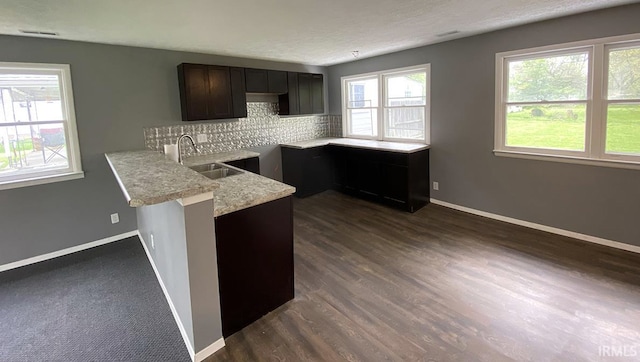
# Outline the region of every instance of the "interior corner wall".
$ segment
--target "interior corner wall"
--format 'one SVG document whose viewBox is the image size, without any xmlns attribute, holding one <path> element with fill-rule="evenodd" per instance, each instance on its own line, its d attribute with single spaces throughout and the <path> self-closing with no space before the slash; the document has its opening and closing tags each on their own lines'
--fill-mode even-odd
<svg viewBox="0 0 640 362">
<path fill-rule="evenodd" d="M 0 62 L 25 62 L 70 64 L 82 165 L 86 175 L 83 179 L 0 191 L 0 265 L 10 263 L 132 231 L 137 229 L 135 209 L 128 206 L 104 157 L 104 152 L 144 149 L 143 127 L 183 124 L 181 120 L 177 73 L 177 64 L 187 62 L 319 73 L 326 74 L 326 68 L 284 63 L 162 50 L 38 38 L 0 35 Z M 116 212 L 120 214 L 120 223 L 111 224 L 109 215 Z"/>
<path fill-rule="evenodd" d="M 161 281 L 180 320 L 181 326 L 189 339 L 192 350 L 194 343 L 194 334 L 191 285 L 189 279 L 188 241 L 186 231 L 185 209 L 176 200 L 163 203 L 136 208 L 139 231 L 143 242 Z"/>
<path fill-rule="evenodd" d="M 620 242 L 640 246 L 640 229 L 637 225 L 640 212 L 640 170 L 625 169 L 500 157 L 492 153 L 494 143 L 495 53 L 519 49 L 626 34 L 640 33 L 640 4 L 634 4 L 545 21 L 333 66 L 329 67 L 330 114 L 341 114 L 340 77 L 427 63 L 431 63 L 431 179 L 439 182 L 439 191 L 432 191 L 431 198 L 491 213 Z"/>
</svg>

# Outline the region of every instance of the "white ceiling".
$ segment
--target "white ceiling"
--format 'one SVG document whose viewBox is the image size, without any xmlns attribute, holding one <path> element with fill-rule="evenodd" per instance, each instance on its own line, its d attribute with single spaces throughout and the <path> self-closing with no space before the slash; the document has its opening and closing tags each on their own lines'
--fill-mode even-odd
<svg viewBox="0 0 640 362">
<path fill-rule="evenodd" d="M 0 34 L 22 35 L 19 30 L 53 31 L 60 34 L 57 38 L 93 42 L 178 50 L 316 65 L 330 65 L 353 60 L 352 51 L 358 50 L 361 58 L 382 54 L 526 23 L 607 7 L 636 2 L 632 0 L 270 0 L 18 0 L 2 0 L 0 15 Z M 459 34 L 440 38 L 435 35 L 459 29 Z"/>
</svg>

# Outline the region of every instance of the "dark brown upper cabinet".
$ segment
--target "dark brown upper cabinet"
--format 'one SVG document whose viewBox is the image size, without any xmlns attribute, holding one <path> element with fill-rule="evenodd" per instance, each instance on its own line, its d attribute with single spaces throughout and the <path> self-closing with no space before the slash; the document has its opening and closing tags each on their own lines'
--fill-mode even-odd
<svg viewBox="0 0 640 362">
<path fill-rule="evenodd" d="M 288 83 L 289 89 L 288 93 L 279 96 L 280 112 L 281 115 L 299 115 L 324 113 L 323 86 L 323 74 L 298 73 L 288 72 Z"/>
<path fill-rule="evenodd" d="M 271 93 L 280 94 L 287 93 L 288 87 L 287 72 L 283 71 L 245 68 L 246 86 L 246 92 L 251 93 Z"/>
<path fill-rule="evenodd" d="M 288 84 L 288 93 L 286 94 L 279 95 L 279 115 L 299 115 L 300 111 L 298 89 L 298 72 L 287 72 Z"/>
<path fill-rule="evenodd" d="M 236 68 L 223 66 L 182 63 L 178 67 L 178 74 L 182 116 L 183 121 L 192 121 L 246 117 L 246 96 L 244 86 L 244 73 L 241 68 Z"/>
<path fill-rule="evenodd" d="M 232 93 L 232 101 L 234 113 L 234 118 L 240 118 L 247 117 L 247 105 L 245 83 L 245 69 L 237 67 L 229 67 L 230 74 Z"/>
<path fill-rule="evenodd" d="M 311 74 L 305 73 L 298 73 L 298 88 L 299 104 L 300 114 L 312 114 L 311 99 Z"/>
<path fill-rule="evenodd" d="M 316 114 L 320 113 L 324 113 L 323 90 L 323 74 L 311 74 L 311 85 L 310 83 L 311 90 L 311 95 L 310 93 L 311 101 L 311 113 Z"/>
</svg>

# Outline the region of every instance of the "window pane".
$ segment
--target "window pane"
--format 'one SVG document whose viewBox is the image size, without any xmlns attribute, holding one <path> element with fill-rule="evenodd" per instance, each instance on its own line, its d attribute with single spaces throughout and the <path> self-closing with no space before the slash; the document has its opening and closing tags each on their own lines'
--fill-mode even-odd
<svg viewBox="0 0 640 362">
<path fill-rule="evenodd" d="M 59 76 L 56 74 L 47 75 L 31 74 L 0 74 L 0 91 L 1 97 L 0 122 L 8 123 L 13 122 L 47 121 L 58 120 L 63 120 L 63 112 L 60 94 L 59 81 Z"/>
<path fill-rule="evenodd" d="M 377 78 L 372 79 L 347 81 L 348 102 L 347 107 L 351 108 L 374 107 L 378 107 L 378 82 Z"/>
<path fill-rule="evenodd" d="M 607 115 L 606 148 L 606 153 L 618 153 L 640 155 L 640 104 L 612 104 L 608 106 Z"/>
<path fill-rule="evenodd" d="M 36 125 L 22 125 L 0 126 L 0 178 L 11 177 L 37 172 L 42 172 L 57 169 L 64 169 L 68 167 L 68 151 L 66 146 L 63 122 L 58 124 Z"/>
<path fill-rule="evenodd" d="M 508 102 L 528 102 L 574 100 L 586 100 L 587 96 L 588 74 L 588 52 L 567 55 L 553 56 L 509 62 L 508 74 Z"/>
<path fill-rule="evenodd" d="M 585 146 L 586 104 L 559 104 L 551 105 L 537 104 L 522 106 L 508 106 L 506 120 L 506 145 L 512 147 L 525 147 L 583 151 Z"/>
<path fill-rule="evenodd" d="M 640 99 L 640 47 L 628 49 L 613 50 L 609 52 L 608 93 L 609 99 Z"/>
<path fill-rule="evenodd" d="M 349 109 L 348 112 L 350 130 L 349 128 L 349 134 L 353 135 L 368 136 L 377 136 L 377 109 Z"/>
<path fill-rule="evenodd" d="M 416 72 L 416 73 L 385 77 L 386 83 L 386 106 L 401 106 L 424 105 L 426 104 L 426 72 Z"/>
<path fill-rule="evenodd" d="M 425 111 L 424 107 L 404 107 L 400 108 L 387 108 L 385 114 L 385 137 L 392 138 L 397 138 L 423 140 L 424 138 Z"/>
</svg>

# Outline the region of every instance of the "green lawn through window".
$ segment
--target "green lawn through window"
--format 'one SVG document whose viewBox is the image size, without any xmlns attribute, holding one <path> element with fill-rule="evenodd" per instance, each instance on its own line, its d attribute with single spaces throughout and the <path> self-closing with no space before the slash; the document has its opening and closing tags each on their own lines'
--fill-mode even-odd
<svg viewBox="0 0 640 362">
<path fill-rule="evenodd" d="M 512 112 L 507 114 L 506 131 L 506 145 L 514 147 L 527 147 L 572 150 L 584 151 L 585 139 L 585 116 L 586 110 L 584 105 L 563 104 L 555 105 L 512 107 Z M 612 153 L 621 153 L 640 154 L 640 105 L 616 104 L 609 106 L 608 113 L 606 151 Z"/>
</svg>

